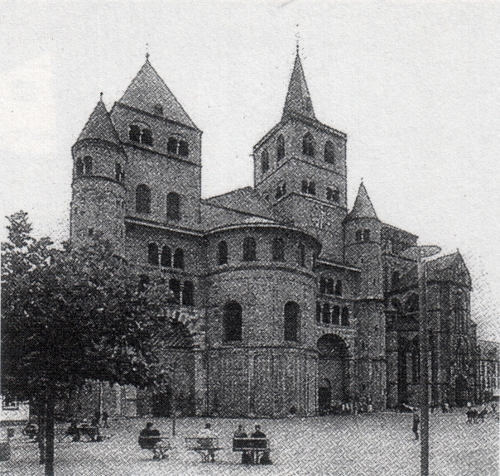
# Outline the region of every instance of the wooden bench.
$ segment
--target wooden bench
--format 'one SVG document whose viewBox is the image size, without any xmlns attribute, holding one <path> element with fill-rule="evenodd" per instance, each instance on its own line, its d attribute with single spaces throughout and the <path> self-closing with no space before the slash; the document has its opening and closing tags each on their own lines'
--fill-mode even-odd
<svg viewBox="0 0 500 476">
<path fill-rule="evenodd" d="M 167 452 L 172 449 L 168 438 L 166 438 L 157 436 L 147 437 L 140 436 L 138 442 L 141 449 L 150 450 L 153 454 L 153 459 L 157 460 L 166 459 L 168 456 Z"/>
<path fill-rule="evenodd" d="M 219 446 L 217 437 L 186 437 L 185 440 L 187 449 L 196 452 L 201 456 L 203 464 L 210 461 L 215 461 L 215 453 L 223 448 L 219 447 Z"/>
<path fill-rule="evenodd" d="M 250 454 L 250 464 L 259 464 L 262 457 L 265 453 L 269 454 L 271 450 L 269 440 L 266 438 L 233 438 L 233 452 L 241 452 Z"/>
</svg>

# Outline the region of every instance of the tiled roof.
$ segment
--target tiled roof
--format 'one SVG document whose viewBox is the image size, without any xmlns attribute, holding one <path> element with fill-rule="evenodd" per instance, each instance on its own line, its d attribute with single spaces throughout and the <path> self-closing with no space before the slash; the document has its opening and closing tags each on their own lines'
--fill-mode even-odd
<svg viewBox="0 0 500 476">
<path fill-rule="evenodd" d="M 137 109 L 151 113 L 155 113 L 156 107 L 161 106 L 163 110 L 163 116 L 166 118 L 194 128 L 197 128 L 186 112 L 162 79 L 147 59 L 141 69 L 128 87 L 120 101 L 122 103 Z"/>
<path fill-rule="evenodd" d="M 88 139 L 94 139 L 103 140 L 119 145 L 119 139 L 109 114 L 102 100 L 100 100 L 91 114 L 87 122 L 79 136 L 77 141 Z"/>
<path fill-rule="evenodd" d="M 348 216 L 350 218 L 371 218 L 378 219 L 375 211 L 371 201 L 368 195 L 365 187 L 363 183 L 361 183 L 358 192 L 354 205 L 351 211 Z"/>
</svg>

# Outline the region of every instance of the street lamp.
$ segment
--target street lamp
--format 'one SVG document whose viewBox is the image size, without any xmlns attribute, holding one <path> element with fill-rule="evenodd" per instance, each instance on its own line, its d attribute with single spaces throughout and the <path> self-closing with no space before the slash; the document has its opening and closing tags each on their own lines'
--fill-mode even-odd
<svg viewBox="0 0 500 476">
<path fill-rule="evenodd" d="M 426 262 L 422 260 L 440 252 L 442 250 L 437 246 L 415 246 L 403 251 L 403 256 L 417 261 L 419 300 L 419 329 L 420 351 L 420 398 L 421 420 L 421 476 L 429 476 L 429 371 L 428 367 L 429 363 L 429 345 L 428 322 L 426 298 L 427 289 L 426 268 Z"/>
</svg>

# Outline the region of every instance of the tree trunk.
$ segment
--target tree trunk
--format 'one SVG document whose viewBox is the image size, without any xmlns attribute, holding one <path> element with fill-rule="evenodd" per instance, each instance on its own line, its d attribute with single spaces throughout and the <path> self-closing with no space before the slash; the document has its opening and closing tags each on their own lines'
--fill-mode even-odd
<svg viewBox="0 0 500 476">
<path fill-rule="evenodd" d="M 45 441 L 46 433 L 45 429 L 46 423 L 46 409 L 45 398 L 41 398 L 40 400 L 36 401 L 37 414 L 38 418 L 38 435 L 37 435 L 39 451 L 39 465 L 45 465 L 46 451 Z"/>
<path fill-rule="evenodd" d="M 48 396 L 46 408 L 46 423 L 45 427 L 46 433 L 45 432 L 46 446 L 45 469 L 45 476 L 54 476 L 54 432 L 55 420 L 54 416 L 55 410 L 55 401 L 53 392 L 50 392 Z"/>
</svg>

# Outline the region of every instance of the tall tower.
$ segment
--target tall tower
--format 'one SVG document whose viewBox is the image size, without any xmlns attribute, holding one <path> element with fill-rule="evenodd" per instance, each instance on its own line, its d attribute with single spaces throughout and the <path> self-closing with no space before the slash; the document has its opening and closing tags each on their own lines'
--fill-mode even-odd
<svg viewBox="0 0 500 476">
<path fill-rule="evenodd" d="M 343 232 L 342 223 L 347 213 L 346 180 L 346 134 L 323 124 L 316 118 L 298 50 L 297 52 L 283 111 L 281 121 L 266 134 L 254 147 L 254 176 L 255 188 L 273 205 L 284 220 L 288 220 L 314 234 L 323 243 L 322 256 L 341 263 L 343 256 Z"/>
<path fill-rule="evenodd" d="M 127 158 L 121 146 L 115 129 L 101 97 L 85 126 L 72 148 L 73 168 L 72 197 L 70 216 L 70 236 L 73 243 L 77 244 L 99 232 L 111 242 L 117 254 L 123 255 L 125 227 L 124 221 L 125 211 L 125 174 Z"/>
<path fill-rule="evenodd" d="M 193 228 L 199 227 L 201 190 L 201 133 L 167 86 L 150 63 L 148 58 L 125 92 L 121 99 L 115 103 L 110 113 L 119 138 L 128 157 L 127 182 L 128 193 L 126 205 L 127 215 L 139 221 L 159 223 L 170 227 Z"/>
<path fill-rule="evenodd" d="M 372 399 L 377 408 L 385 408 L 386 369 L 385 356 L 385 320 L 383 296 L 383 276 L 381 234 L 382 227 L 363 183 L 361 183 L 353 208 L 344 221 L 345 235 L 345 262 L 360 269 L 358 294 L 354 304 L 355 308 L 357 331 L 357 379 L 360 386 L 359 391 Z"/>
</svg>

